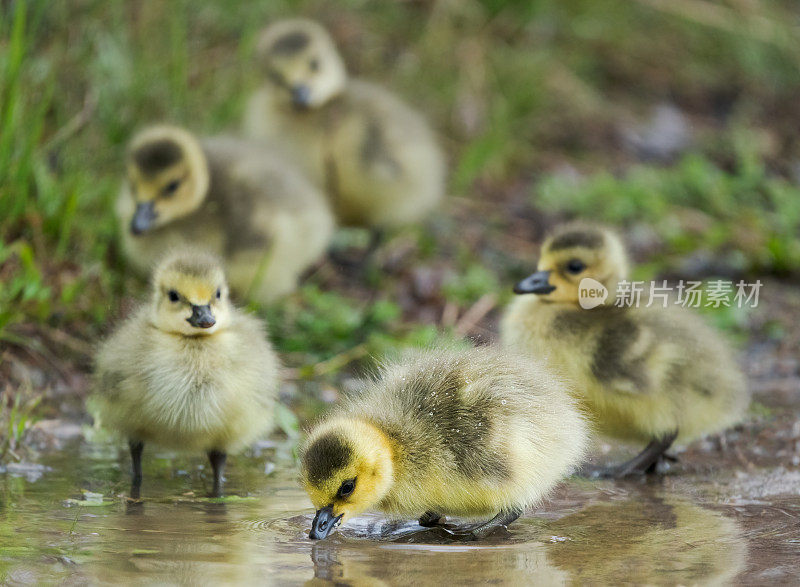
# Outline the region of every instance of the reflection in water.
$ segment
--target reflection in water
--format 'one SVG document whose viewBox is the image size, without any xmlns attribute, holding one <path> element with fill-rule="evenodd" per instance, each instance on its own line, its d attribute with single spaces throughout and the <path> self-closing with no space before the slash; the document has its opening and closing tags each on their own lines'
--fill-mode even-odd
<svg viewBox="0 0 800 587">
<path fill-rule="evenodd" d="M 165 507 L 161 504 L 140 504 L 126 505 L 125 514 L 118 527 L 107 529 L 104 543 L 114 548 L 105 551 L 105 556 L 89 565 L 93 579 L 102 582 L 116 583 L 138 577 L 158 577 L 160 581 L 181 584 L 188 584 L 237 582 L 245 580 L 249 571 L 247 543 L 231 532 L 226 504 L 202 502 Z"/>
<path fill-rule="evenodd" d="M 492 583 L 518 585 L 530 584 L 545 585 L 564 584 L 567 574 L 548 565 L 543 545 L 535 542 L 505 546 L 453 545 L 407 545 L 376 543 L 366 543 L 342 545 L 322 542 L 313 545 L 311 557 L 314 565 L 314 578 L 306 582 L 307 586 L 326 585 L 456 585 Z"/>
<path fill-rule="evenodd" d="M 554 565 L 569 572 L 570 581 L 578 583 L 614 583 L 624 579 L 639 584 L 727 584 L 745 568 L 747 548 L 734 521 L 675 497 L 666 498 L 638 496 L 636 500 L 607 503 L 592 506 L 548 524 L 547 529 L 559 538 L 548 544 L 548 559 Z"/>
<path fill-rule="evenodd" d="M 392 542 L 379 541 L 377 530 L 372 541 L 363 537 L 377 524 L 371 523 L 353 533 L 357 537 L 315 542 L 311 552 L 315 575 L 306 585 L 387 585 L 404 584 L 439 585 L 445 582 L 454 585 L 478 583 L 555 585 L 578 584 L 616 584 L 622 581 L 638 584 L 727 584 L 745 568 L 747 550 L 735 522 L 676 497 L 661 498 L 644 495 L 630 500 L 593 505 L 555 521 L 523 520 L 505 536 L 486 543 L 454 543 L 443 534 L 427 531 L 412 533 L 410 527 L 399 528 Z"/>
<path fill-rule="evenodd" d="M 304 492 L 298 487 L 292 461 L 269 454 L 233 459 L 227 479 L 231 494 L 246 497 L 219 503 L 192 497 L 203 489 L 199 459 L 165 456 L 148 460 L 148 499 L 132 507 L 117 495 L 127 490 L 127 457 L 120 451 L 85 447 L 53 456 L 44 463 L 53 469 L 36 481 L 0 474 L 0 583 L 71 583 L 345 585 L 460 585 L 477 583 L 559 585 L 586 583 L 714 584 L 732 579 L 745 564 L 747 551 L 735 522 L 669 494 L 659 498 L 635 489 L 627 500 L 580 506 L 600 495 L 593 486 L 568 486 L 568 507 L 555 500 L 546 506 L 548 519 L 526 516 L 503 532 L 477 543 L 456 541 L 442 529 L 423 530 L 413 522 L 389 525 L 383 516 L 362 515 L 326 541 L 312 542 L 307 537 L 313 511 Z M 105 499 L 92 505 L 75 505 L 83 489 L 101 493 Z M 276 460 L 277 472 L 265 476 L 265 462 Z"/>
</svg>

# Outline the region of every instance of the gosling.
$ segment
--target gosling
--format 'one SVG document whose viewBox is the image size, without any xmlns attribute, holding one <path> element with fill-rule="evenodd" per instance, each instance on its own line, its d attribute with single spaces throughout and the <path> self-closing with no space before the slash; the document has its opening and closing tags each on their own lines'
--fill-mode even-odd
<svg viewBox="0 0 800 587">
<path fill-rule="evenodd" d="M 317 511 L 309 538 L 324 538 L 337 526 L 371 507 L 399 517 L 418 516 L 420 525 L 435 526 L 447 515 L 471 518 L 495 516 L 473 529 L 458 532 L 469 538 L 480 538 L 516 520 L 526 507 L 536 504 L 581 460 L 587 439 L 587 426 L 561 381 L 537 363 L 523 360 L 498 349 L 484 348 L 463 351 L 449 349 L 417 351 L 404 360 L 383 366 L 378 380 L 364 383 L 364 390 L 311 430 L 302 450 L 300 479 Z"/>
<path fill-rule="evenodd" d="M 101 425 L 118 432 L 129 440 L 133 474 L 131 498 L 139 499 L 142 479 L 141 459 L 144 443 L 150 442 L 164 447 L 189 451 L 206 451 L 214 473 L 212 496 L 220 496 L 227 454 L 245 447 L 272 428 L 274 403 L 278 387 L 279 361 L 265 337 L 265 329 L 260 321 L 232 307 L 222 268 L 218 259 L 202 253 L 177 253 L 166 258 L 155 270 L 150 303 L 143 306 L 100 346 L 96 359 L 95 414 Z"/>
<path fill-rule="evenodd" d="M 267 304 L 293 290 L 301 273 L 324 255 L 333 232 L 334 220 L 325 196 L 279 155 L 263 145 L 228 137 L 218 137 L 201 140 L 186 130 L 172 126 L 154 126 L 144 130 L 132 140 L 127 157 L 127 177 L 118 200 L 118 216 L 121 227 L 123 248 L 129 261 L 145 274 L 165 252 L 177 246 L 200 246 L 225 258 L 232 287 L 238 295 Z"/>
<path fill-rule="evenodd" d="M 615 478 L 657 472 L 666 452 L 675 441 L 688 442 L 703 435 L 725 429 L 741 420 L 749 402 L 744 377 L 724 340 L 695 314 L 674 304 L 630 305 L 614 304 L 618 283 L 627 277 L 628 258 L 621 240 L 609 229 L 588 224 L 575 223 L 560 227 L 543 244 L 537 272 L 515 285 L 514 293 L 521 294 L 509 307 L 501 323 L 501 338 L 506 347 L 549 361 L 549 365 L 572 382 L 584 407 L 592 415 L 598 431 L 610 437 L 647 443 L 645 450 L 629 461 L 598 473 L 603 476 Z M 584 278 L 592 278 L 610 293 L 605 303 L 589 310 L 579 306 L 579 289 Z"/>
<path fill-rule="evenodd" d="M 244 132 L 247 136 L 268 139 L 284 146 L 291 159 L 303 167 L 311 178 L 327 191 L 340 225 L 371 228 L 377 235 L 385 229 L 421 221 L 441 202 L 445 187 L 445 161 L 431 130 L 422 116 L 384 89 L 369 82 L 348 78 L 344 63 L 328 32 L 316 22 L 302 19 L 278 21 L 264 30 L 258 43 L 258 57 L 265 74 L 265 85 L 250 97 L 244 119 Z"/>
</svg>

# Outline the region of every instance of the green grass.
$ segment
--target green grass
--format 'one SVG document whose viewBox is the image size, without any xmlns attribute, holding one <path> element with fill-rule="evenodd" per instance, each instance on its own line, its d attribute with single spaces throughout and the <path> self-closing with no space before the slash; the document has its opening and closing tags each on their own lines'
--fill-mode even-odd
<svg viewBox="0 0 800 587">
<path fill-rule="evenodd" d="M 800 269 L 800 241 L 796 238 L 800 225 L 800 186 L 768 173 L 764 164 L 756 160 L 739 159 L 733 171 L 725 171 L 708 158 L 698 154 L 685 156 L 675 167 L 633 166 L 619 177 L 603 171 L 576 182 L 574 178 L 548 177 L 536 188 L 535 201 L 544 209 L 598 219 L 615 226 L 645 223 L 656 231 L 664 243 L 663 265 L 698 251 L 708 251 L 727 260 L 732 267 L 750 272 L 788 273 Z"/>
<path fill-rule="evenodd" d="M 0 420 L 6 428 L 0 432 L 0 463 L 10 457 L 18 460 L 19 456 L 16 452 L 22 443 L 24 434 L 29 426 L 34 423 L 36 419 L 34 412 L 42 398 L 29 392 L 18 391 L 7 405 L 0 401 Z"/>
<path fill-rule="evenodd" d="M 515 212 L 503 204 L 519 191 L 535 194 L 527 205 L 556 216 L 582 215 L 624 225 L 648 224 L 656 228 L 663 247 L 648 260 L 654 273 L 704 248 L 747 271 L 797 273 L 800 263 L 796 234 L 800 220 L 800 195 L 789 173 L 797 123 L 790 115 L 800 84 L 799 6 L 791 0 L 755 3 L 719 2 L 711 17 L 701 1 L 685 0 L 675 12 L 666 4 L 632 0 L 418 2 L 202 0 L 61 3 L 44 0 L 0 2 L 0 345 L 54 354 L 71 360 L 111 326 L 125 297 L 143 293 L 143 283 L 129 275 L 118 248 L 113 210 L 126 142 L 137 127 L 166 119 L 208 133 L 237 128 L 244 98 L 259 81 L 252 64 L 253 43 L 262 25 L 279 16 L 305 14 L 326 22 L 339 40 L 351 71 L 389 85 L 427 113 L 451 158 L 451 193 L 483 205 L 495 204 L 497 210 L 484 219 L 482 246 L 463 241 L 460 219 L 445 218 L 436 231 L 407 232 L 413 254 L 408 266 L 424 263 L 449 267 L 439 305 L 454 304 L 461 313 L 482 297 L 500 291 L 499 300 L 530 258 L 506 251 L 503 234 Z M 412 269 L 405 269 L 390 277 L 374 272 L 353 297 L 324 290 L 314 279 L 282 305 L 266 310 L 276 345 L 300 377 L 334 378 L 342 369 L 407 344 L 430 344 L 440 335 L 429 319 L 425 325 L 397 302 Z M 621 124 L 667 96 L 700 120 L 716 119 L 721 104 L 728 104 L 724 122 L 704 124 L 693 152 L 671 167 L 638 165 L 613 138 Z M 553 171 L 566 163 L 580 170 L 585 178 L 576 185 Z M 3 397 L 5 421 L 16 398 Z M 777 148 L 757 148 L 765 134 Z M 369 302 L 372 287 L 381 293 Z"/>
<path fill-rule="evenodd" d="M 267 316 L 271 329 L 271 336 L 278 349 L 295 363 L 301 365 L 299 376 L 310 377 L 335 373 L 352 362 L 368 357 L 381 357 L 401 346 L 429 346 L 447 337 L 447 333 L 441 332 L 431 326 L 404 323 L 400 318 L 401 310 L 395 303 L 384 299 L 373 301 L 357 301 L 333 292 L 324 292 L 314 285 L 309 285 L 302 288 L 298 294 L 267 310 Z"/>
</svg>

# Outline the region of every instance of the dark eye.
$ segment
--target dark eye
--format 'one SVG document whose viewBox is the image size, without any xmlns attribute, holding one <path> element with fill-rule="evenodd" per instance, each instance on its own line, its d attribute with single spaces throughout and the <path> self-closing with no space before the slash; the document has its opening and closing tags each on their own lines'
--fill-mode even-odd
<svg viewBox="0 0 800 587">
<path fill-rule="evenodd" d="M 168 297 L 171 302 L 175 302 L 179 301 L 179 294 L 174 290 L 169 290 L 168 293 Z"/>
<path fill-rule="evenodd" d="M 221 298 L 221 290 L 219 287 L 216 291 L 216 298 L 219 299 Z"/>
<path fill-rule="evenodd" d="M 309 67 L 310 71 L 315 72 L 319 70 L 319 61 L 316 59 L 311 59 L 309 62 Z"/>
<path fill-rule="evenodd" d="M 341 498 L 345 498 L 352 494 L 355 488 L 356 478 L 344 481 L 339 488 L 337 496 Z"/>
<path fill-rule="evenodd" d="M 587 265 L 578 259 L 573 259 L 567 262 L 566 268 L 568 272 L 574 274 L 578 274 L 585 270 Z"/>
<path fill-rule="evenodd" d="M 163 190 L 164 195 L 169 196 L 173 195 L 181 184 L 181 180 L 173 180 L 166 185 Z"/>
</svg>

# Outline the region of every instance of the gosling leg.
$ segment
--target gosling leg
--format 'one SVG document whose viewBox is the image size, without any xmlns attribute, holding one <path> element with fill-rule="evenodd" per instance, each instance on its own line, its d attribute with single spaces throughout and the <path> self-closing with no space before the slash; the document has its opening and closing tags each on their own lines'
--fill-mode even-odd
<svg viewBox="0 0 800 587">
<path fill-rule="evenodd" d="M 329 251 L 329 258 L 337 265 L 345 269 L 360 273 L 362 277 L 368 270 L 373 259 L 379 248 L 383 245 L 386 240 L 386 230 L 377 228 L 370 230 L 368 245 L 361 253 L 358 258 L 348 257 L 347 255 L 335 250 Z"/>
<path fill-rule="evenodd" d="M 432 511 L 426 511 L 419 519 L 419 525 L 425 527 L 434 527 L 440 524 L 444 521 L 444 516 L 436 512 Z"/>
<path fill-rule="evenodd" d="M 652 474 L 659 475 L 666 473 L 669 469 L 669 463 L 676 463 L 680 460 L 677 456 L 667 453 L 663 453 L 645 472 L 645 474 L 650 475 Z"/>
<path fill-rule="evenodd" d="M 657 465 L 664 454 L 670 447 L 678 435 L 677 429 L 675 432 L 665 435 L 660 438 L 654 439 L 646 446 L 644 450 L 630 460 L 617 466 L 605 470 L 600 472 L 599 476 L 605 478 L 612 478 L 617 479 L 644 474 L 652 474 L 657 472 Z"/>
<path fill-rule="evenodd" d="M 365 260 L 369 260 L 386 241 L 386 231 L 382 228 L 375 228 L 371 230 L 369 242 L 364 257 Z"/>
<path fill-rule="evenodd" d="M 227 458 L 227 454 L 222 451 L 212 450 L 208 452 L 208 457 L 212 467 L 214 477 L 213 484 L 213 488 L 211 493 L 211 497 L 221 497 L 222 494 L 223 476 Z"/>
<path fill-rule="evenodd" d="M 507 526 L 519 518 L 523 512 L 518 508 L 514 508 L 507 510 L 501 510 L 495 517 L 470 531 L 472 538 L 476 540 L 484 538 L 499 528 Z"/>
<path fill-rule="evenodd" d="M 130 493 L 130 498 L 137 501 L 140 497 L 140 495 L 142 480 L 142 468 L 141 461 L 144 443 L 141 441 L 131 440 L 129 442 L 129 446 L 132 462 L 132 479 Z"/>
</svg>

